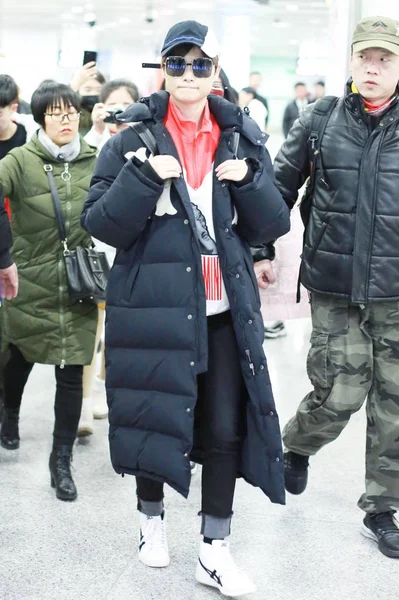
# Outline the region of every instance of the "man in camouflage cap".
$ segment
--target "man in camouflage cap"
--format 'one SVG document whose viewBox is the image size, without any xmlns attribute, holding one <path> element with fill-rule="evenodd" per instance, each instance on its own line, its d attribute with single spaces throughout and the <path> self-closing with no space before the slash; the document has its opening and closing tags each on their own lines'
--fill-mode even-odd
<svg viewBox="0 0 399 600">
<path fill-rule="evenodd" d="M 293 494 L 301 494 L 307 486 L 309 457 L 338 437 L 354 412 L 359 411 L 367 397 L 366 489 L 358 504 L 366 513 L 363 524 L 363 533 L 378 543 L 380 551 L 391 558 L 399 558 L 399 530 L 395 515 L 399 508 L 399 148 L 399 114 L 398 91 L 399 69 L 399 21 L 377 16 L 365 19 L 357 25 L 353 39 L 351 66 L 352 75 L 342 98 L 325 98 L 307 108 L 294 125 L 275 162 L 275 170 L 278 186 L 288 206 L 292 208 L 305 181 L 310 177 L 304 246 L 300 280 L 310 292 L 313 328 L 307 366 L 313 389 L 301 403 L 295 417 L 289 421 L 284 432 L 286 489 Z M 257 265 L 259 279 L 262 266 Z"/>
</svg>

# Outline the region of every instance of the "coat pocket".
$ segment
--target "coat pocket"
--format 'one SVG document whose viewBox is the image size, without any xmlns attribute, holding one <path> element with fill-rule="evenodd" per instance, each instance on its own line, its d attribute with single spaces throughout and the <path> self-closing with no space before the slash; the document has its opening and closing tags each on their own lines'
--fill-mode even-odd
<svg viewBox="0 0 399 600">
<path fill-rule="evenodd" d="M 329 356 L 329 334 L 313 331 L 310 339 L 311 347 L 307 359 L 307 374 L 316 392 L 317 396 L 319 396 L 318 392 L 320 388 L 324 390 L 328 390 L 332 387 L 333 379 L 333 374 L 330 363 Z"/>
<path fill-rule="evenodd" d="M 311 266 L 315 258 L 316 253 L 319 248 L 323 238 L 326 230 L 328 226 L 328 222 L 323 222 L 323 223 L 316 237 L 316 239 L 312 249 L 311 250 L 307 259 L 308 264 Z"/>
</svg>

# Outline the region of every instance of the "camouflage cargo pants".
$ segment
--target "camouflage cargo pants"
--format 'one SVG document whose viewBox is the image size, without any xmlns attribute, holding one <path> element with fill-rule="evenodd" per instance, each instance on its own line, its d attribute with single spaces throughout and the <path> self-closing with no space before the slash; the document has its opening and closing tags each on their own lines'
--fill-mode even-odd
<svg viewBox="0 0 399 600">
<path fill-rule="evenodd" d="M 399 302 L 381 302 L 361 307 L 338 299 L 312 294 L 311 306 L 313 328 L 307 366 L 308 375 L 314 388 L 302 401 L 294 418 L 289 421 L 284 430 L 283 439 L 286 448 L 303 455 L 313 455 L 326 444 L 336 439 L 347 424 L 352 414 L 360 409 L 367 397 L 366 491 L 359 500 L 359 507 L 368 512 L 382 512 L 399 509 Z"/>
</svg>

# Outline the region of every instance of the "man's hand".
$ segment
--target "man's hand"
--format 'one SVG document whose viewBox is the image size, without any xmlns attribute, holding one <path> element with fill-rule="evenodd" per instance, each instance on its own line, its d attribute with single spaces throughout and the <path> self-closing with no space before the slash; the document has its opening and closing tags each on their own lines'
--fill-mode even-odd
<svg viewBox="0 0 399 600">
<path fill-rule="evenodd" d="M 77 70 L 74 75 L 70 83 L 70 87 L 77 93 L 80 89 L 88 80 L 96 75 L 97 71 L 95 62 L 90 62 L 85 65 Z"/>
<path fill-rule="evenodd" d="M 106 110 L 104 103 L 98 103 L 94 105 L 91 117 L 93 125 L 94 125 L 95 131 L 101 135 L 105 132 L 106 125 L 103 121 L 110 115 Z"/>
<path fill-rule="evenodd" d="M 235 182 L 239 182 L 244 179 L 248 172 L 248 166 L 245 160 L 227 160 L 216 168 L 215 172 L 218 179 L 220 181 L 226 180 Z"/>
<path fill-rule="evenodd" d="M 15 264 L 5 269 L 0 269 L 0 283 L 1 293 L 2 297 L 8 299 L 6 300 L 11 300 L 17 296 L 18 292 L 18 275 L 17 268 Z"/>
<path fill-rule="evenodd" d="M 276 279 L 271 261 L 267 259 L 254 263 L 254 268 L 259 288 L 266 290 L 268 287 L 276 282 Z"/>
<path fill-rule="evenodd" d="M 166 180 L 172 178 L 179 178 L 181 175 L 182 169 L 178 161 L 173 156 L 167 155 L 157 155 L 149 158 L 148 161 L 154 170 L 158 175 L 161 179 Z"/>
</svg>

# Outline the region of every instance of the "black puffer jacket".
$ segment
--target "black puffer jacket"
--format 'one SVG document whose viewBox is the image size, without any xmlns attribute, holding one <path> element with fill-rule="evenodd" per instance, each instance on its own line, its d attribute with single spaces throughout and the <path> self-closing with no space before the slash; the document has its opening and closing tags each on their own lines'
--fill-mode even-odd
<svg viewBox="0 0 399 600">
<path fill-rule="evenodd" d="M 301 271 L 301 281 L 306 288 L 315 292 L 347 298 L 354 303 L 363 304 L 375 301 L 399 299 L 399 106 L 397 100 L 381 118 L 370 117 L 364 110 L 360 95 L 351 93 L 349 84 L 346 96 L 340 99 L 330 118 L 321 143 L 320 158 L 317 162 L 316 181 L 309 223 L 306 231 Z M 300 189 L 310 173 L 309 139 L 313 104 L 300 115 L 275 161 L 275 173 L 278 186 L 289 208 L 295 204 Z M 322 170 L 328 186 L 321 184 Z"/>
<path fill-rule="evenodd" d="M 164 184 L 146 161 L 140 167 L 134 154 L 144 147 L 136 132 L 130 128 L 108 141 L 99 156 L 90 192 L 82 217 L 82 225 L 96 237 L 118 249 L 108 286 L 106 334 L 107 391 L 109 406 L 111 459 L 116 472 L 145 476 L 168 483 L 187 497 L 190 480 L 189 455 L 201 462 L 201 447 L 196 442 L 194 417 L 197 394 L 197 374 L 206 371 L 208 359 L 205 289 L 194 213 L 183 177 L 173 180 L 170 196 L 174 211 L 154 215 L 154 210 L 164 190 Z M 289 230 L 289 212 L 275 186 L 271 162 L 259 127 L 236 106 L 216 96 L 210 96 L 210 109 L 222 129 L 214 166 L 232 158 L 232 129 L 237 128 L 241 134 L 238 156 L 252 159 L 254 170 L 253 181 L 240 187 L 213 179 L 213 208 L 216 239 L 247 391 L 246 432 L 243 442 L 240 472 L 249 482 L 261 488 L 273 502 L 284 502 L 282 449 L 278 422 L 263 348 L 263 324 L 260 312 L 259 294 L 248 244 L 268 242 Z M 163 124 L 169 97 L 164 91 L 133 106 L 125 113 L 127 122 L 144 121 L 156 137 L 159 153 L 178 156 L 171 137 Z M 232 225 L 234 205 L 238 214 L 238 225 Z"/>
</svg>

